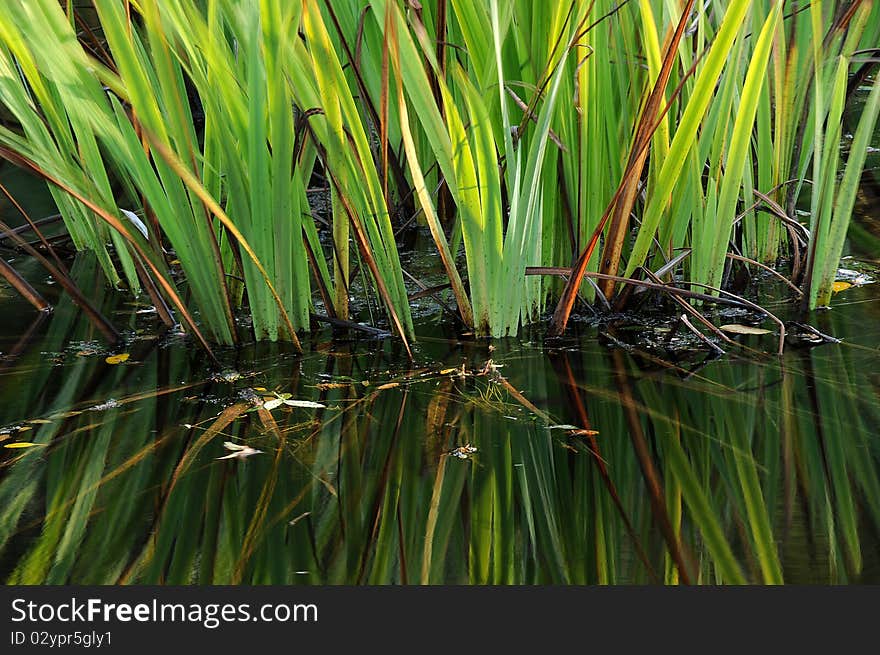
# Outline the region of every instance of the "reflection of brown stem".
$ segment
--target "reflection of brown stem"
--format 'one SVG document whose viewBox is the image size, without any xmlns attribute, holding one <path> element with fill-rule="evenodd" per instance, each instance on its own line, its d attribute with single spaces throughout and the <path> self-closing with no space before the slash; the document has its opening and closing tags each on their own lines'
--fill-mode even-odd
<svg viewBox="0 0 880 655">
<path fill-rule="evenodd" d="M 41 312 L 47 311 L 51 309 L 50 305 L 12 266 L 8 264 L 4 258 L 0 257 L 0 273 L 12 287 L 36 309 Z"/>
<path fill-rule="evenodd" d="M 46 318 L 48 313 L 40 312 L 25 332 L 11 349 L 0 360 L 0 372 L 7 367 L 21 355 L 29 346 L 35 337 L 37 329 L 43 322 Z"/>
<path fill-rule="evenodd" d="M 632 541 L 637 554 L 652 580 L 657 583 L 661 582 L 658 575 L 651 564 L 624 506 L 616 487 L 609 474 L 605 463 L 600 454 L 600 447 L 598 441 L 594 435 L 590 435 L 586 438 L 590 443 L 590 448 L 594 455 L 594 459 L 603 482 L 612 500 L 620 515 L 626 530 Z M 551 363 L 559 378 L 578 417 L 581 427 L 585 429 L 590 429 L 590 421 L 586 408 L 583 404 L 575 378 L 568 358 L 570 354 L 566 353 L 562 356 L 554 355 L 550 357 Z"/>
<path fill-rule="evenodd" d="M 682 546 L 672 526 L 663 497 L 663 484 L 655 467 L 649 450 L 626 372 L 622 353 L 618 351 L 612 351 L 615 384 L 618 388 L 621 404 L 624 410 L 633 446 L 647 487 L 650 493 L 649 497 L 653 514 L 664 536 L 670 553 L 677 566 L 683 583 L 690 584 L 691 577 Z"/>
</svg>

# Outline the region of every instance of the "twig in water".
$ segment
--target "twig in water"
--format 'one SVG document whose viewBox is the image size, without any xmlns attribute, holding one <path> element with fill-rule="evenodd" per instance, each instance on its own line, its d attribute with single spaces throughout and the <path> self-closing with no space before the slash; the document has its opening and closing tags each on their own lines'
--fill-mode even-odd
<svg viewBox="0 0 880 655">
<path fill-rule="evenodd" d="M 682 314 L 680 317 L 681 322 L 697 336 L 699 340 L 706 344 L 708 347 L 718 354 L 722 355 L 726 353 L 724 350 L 708 338 L 692 325 L 688 319 L 686 314 Z"/>
</svg>

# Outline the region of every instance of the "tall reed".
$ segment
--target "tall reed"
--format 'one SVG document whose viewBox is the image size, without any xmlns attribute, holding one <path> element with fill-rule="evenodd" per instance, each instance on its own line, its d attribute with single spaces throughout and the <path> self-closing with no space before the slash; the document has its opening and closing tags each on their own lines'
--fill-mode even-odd
<svg viewBox="0 0 880 655">
<path fill-rule="evenodd" d="M 620 287 L 609 277 L 596 288 L 583 283 L 584 272 L 639 277 L 689 250 L 667 274 L 719 289 L 727 284 L 730 253 L 773 267 L 790 260 L 792 277 L 805 288 L 808 309 L 828 303 L 866 153 L 873 141 L 880 99 L 876 83 L 867 97 L 846 156 L 841 155 L 849 77 L 880 38 L 880 9 L 873 1 L 811 3 L 809 9 L 790 11 L 778 0 L 701 5 L 657 0 L 624 3 L 578 0 L 548 5 L 519 0 L 427 0 L 418 7 L 392 0 L 280 2 L 94 0 L 95 17 L 69 2 L 13 2 L 0 19 L 0 97 L 14 121 L 0 127 L 0 154 L 45 176 L 75 244 L 96 251 L 109 282 L 138 291 L 146 276 L 161 289 L 192 329 L 201 324 L 212 340 L 227 344 L 236 341 L 235 308 L 246 303 L 257 338 L 296 340 L 319 296 L 328 315 L 347 320 L 353 284 L 383 305 L 388 322 L 407 343 L 415 337 L 394 222 L 415 218 L 429 228 L 462 321 L 481 335 L 514 335 L 557 300 L 558 284 L 526 273 L 527 267 L 575 267 L 555 314 L 553 330 L 563 330 L 578 291 L 588 300 L 625 303 Z M 331 194 L 329 216 L 312 216 L 308 186 L 321 176 Z M 810 244 L 805 252 L 796 228 L 808 199 Z M 180 265 L 188 293 L 171 272 Z M 463 242 L 465 265 L 460 270 L 456 252 Z"/>
</svg>

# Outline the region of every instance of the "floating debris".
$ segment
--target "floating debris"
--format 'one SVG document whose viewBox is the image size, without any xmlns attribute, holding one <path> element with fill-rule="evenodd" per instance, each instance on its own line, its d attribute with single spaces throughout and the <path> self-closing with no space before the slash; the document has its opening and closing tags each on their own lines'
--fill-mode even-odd
<svg viewBox="0 0 880 655">
<path fill-rule="evenodd" d="M 786 343 L 791 346 L 798 347 L 809 347 L 829 343 L 841 343 L 841 340 L 829 335 L 823 333 L 810 325 L 792 321 L 787 323 Z"/>
<path fill-rule="evenodd" d="M 302 400 L 286 399 L 282 402 L 288 406 L 301 408 L 305 408 L 322 409 L 327 407 L 324 404 L 312 401 Z"/>
<path fill-rule="evenodd" d="M 836 273 L 835 279 L 840 282 L 847 282 L 854 286 L 860 286 L 874 282 L 874 281 L 866 272 L 851 269 L 839 268 Z"/>
<path fill-rule="evenodd" d="M 237 444 L 227 441 L 223 443 L 225 449 L 232 451 L 230 454 L 216 458 L 217 460 L 234 459 L 232 458 L 243 460 L 253 455 L 263 453 L 263 451 L 255 449 L 246 445 Z"/>
<path fill-rule="evenodd" d="M 338 383 L 335 382 L 331 383 L 319 383 L 314 386 L 321 390 L 331 390 L 336 389 L 347 388 L 351 386 L 351 383 L 347 382 Z M 265 391 L 265 389 L 262 390 Z"/>
<path fill-rule="evenodd" d="M 591 436 L 600 434 L 596 430 L 580 428 L 580 427 L 568 424 L 561 424 L 557 425 L 546 426 L 548 430 L 560 429 L 565 430 L 568 434 L 568 436 Z"/>
<path fill-rule="evenodd" d="M 770 334 L 772 330 L 741 324 L 728 324 L 720 326 L 719 329 L 730 333 L 746 335 L 759 335 Z"/>
<path fill-rule="evenodd" d="M 130 356 L 128 353 L 120 353 L 122 354 L 112 355 L 105 358 L 105 362 L 108 364 L 115 365 L 123 363 L 129 360 Z"/>
<path fill-rule="evenodd" d="M 304 400 L 296 400 L 291 398 L 291 394 L 286 393 L 284 394 L 277 394 L 272 398 L 265 399 L 262 405 L 263 409 L 270 411 L 275 409 L 283 405 L 300 408 L 321 409 L 327 407 L 321 403 Z"/>
<path fill-rule="evenodd" d="M 306 511 L 288 522 L 288 525 L 293 526 L 295 525 L 303 519 L 307 517 L 312 513 L 308 511 Z"/>
<path fill-rule="evenodd" d="M 449 451 L 447 454 L 454 457 L 461 459 L 468 459 L 472 454 L 476 453 L 478 449 L 468 443 L 462 446 L 457 447 Z"/>
<path fill-rule="evenodd" d="M 218 382 L 234 382 L 238 380 L 242 377 L 242 374 L 238 371 L 234 369 L 228 368 L 212 376 L 212 380 Z"/>
<path fill-rule="evenodd" d="M 103 411 L 119 407 L 120 405 L 119 401 L 113 398 L 109 398 L 106 402 L 88 408 L 92 411 Z"/>
</svg>

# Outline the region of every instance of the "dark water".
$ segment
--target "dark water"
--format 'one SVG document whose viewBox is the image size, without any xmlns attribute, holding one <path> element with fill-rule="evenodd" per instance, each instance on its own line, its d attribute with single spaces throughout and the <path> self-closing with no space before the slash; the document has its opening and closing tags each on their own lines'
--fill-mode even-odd
<svg viewBox="0 0 880 655">
<path fill-rule="evenodd" d="M 614 339 L 636 345 L 630 351 L 611 347 L 607 329 L 580 323 L 566 340 L 543 344 L 537 337 L 489 342 L 442 336 L 448 321 L 426 306 L 419 319 L 420 340 L 412 366 L 394 341 L 318 332 L 303 342 L 308 353 L 300 358 L 285 345 L 253 344 L 219 354 L 229 368 L 221 377 L 187 338 L 161 334 L 155 317 L 123 295 L 104 290 L 88 257 L 79 257 L 74 271 L 84 288 L 94 288 L 128 341 L 117 351 L 108 351 L 88 320 L 65 299 L 43 320 L 9 290 L 1 293 L 0 446 L 33 442 L 28 448 L 0 447 L 0 575 L 5 583 L 312 583 L 574 583 L 713 582 L 880 583 L 880 289 L 871 284 L 838 293 L 832 310 L 810 315 L 811 325 L 843 341 L 811 348 L 788 347 L 781 358 L 724 345 L 728 355 L 712 359 L 705 348 L 681 348 L 684 333 L 670 336 L 663 324 L 614 331 Z M 774 352 L 777 335 L 736 337 L 757 352 Z M 781 314 L 791 311 L 783 293 L 770 290 L 760 300 Z M 224 442 L 245 445 L 263 452 L 232 460 Z M 264 404 L 276 396 L 324 407 Z M 122 364 L 105 362 L 114 352 L 130 355 Z"/>
</svg>

